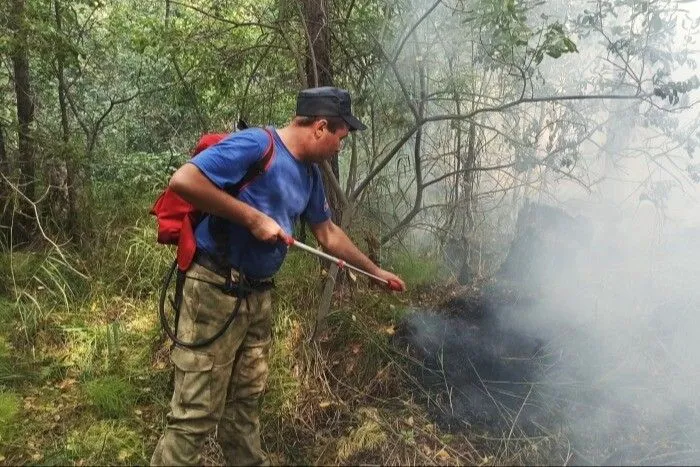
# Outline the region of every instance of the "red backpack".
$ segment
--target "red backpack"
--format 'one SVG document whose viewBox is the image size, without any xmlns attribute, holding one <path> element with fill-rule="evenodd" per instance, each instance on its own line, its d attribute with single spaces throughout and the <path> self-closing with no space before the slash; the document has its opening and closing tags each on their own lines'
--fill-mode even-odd
<svg viewBox="0 0 700 467">
<path fill-rule="evenodd" d="M 178 268 L 182 271 L 186 271 L 193 260 L 196 248 L 196 241 L 194 233 L 195 228 L 205 215 L 170 189 L 166 188 L 156 201 L 150 212 L 152 215 L 156 216 L 158 229 L 157 242 L 162 244 L 177 245 L 177 260 Z M 228 192 L 236 197 L 242 189 L 264 173 L 270 167 L 274 157 L 274 145 L 272 133 L 265 128 L 269 139 L 267 148 L 262 158 L 249 167 L 243 178 Z M 192 158 L 205 149 L 218 143 L 230 135 L 222 133 L 210 133 L 202 136 L 193 150 Z"/>
</svg>

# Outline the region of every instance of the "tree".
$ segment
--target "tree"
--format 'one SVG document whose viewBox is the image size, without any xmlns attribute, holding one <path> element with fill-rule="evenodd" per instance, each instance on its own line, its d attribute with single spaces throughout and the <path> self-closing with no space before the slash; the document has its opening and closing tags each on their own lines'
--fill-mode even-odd
<svg viewBox="0 0 700 467">
<path fill-rule="evenodd" d="M 28 38 L 28 29 L 25 0 L 12 0 L 9 18 L 9 29 L 12 33 L 13 44 L 10 57 L 12 62 L 18 126 L 18 139 L 19 157 L 16 165 L 18 174 L 17 181 L 18 188 L 27 199 L 31 201 L 35 200 L 36 181 L 35 170 L 35 150 L 32 132 L 34 120 L 34 97 L 30 80 L 30 72 Z M 20 244 L 28 242 L 31 238 L 33 220 L 28 211 L 21 209 L 18 213 L 13 241 Z"/>
<path fill-rule="evenodd" d="M 327 0 L 302 0 L 303 22 L 305 28 L 308 45 L 308 51 L 306 55 L 306 82 L 309 87 L 333 86 L 333 70 L 331 58 L 331 27 L 329 11 L 329 5 Z M 327 188 L 326 193 L 335 223 L 341 225 L 342 217 L 344 207 L 341 200 L 342 194 L 338 192 L 339 168 L 338 156 L 336 155 L 330 162 L 330 170 L 324 170 L 323 175 L 324 183 Z"/>
</svg>

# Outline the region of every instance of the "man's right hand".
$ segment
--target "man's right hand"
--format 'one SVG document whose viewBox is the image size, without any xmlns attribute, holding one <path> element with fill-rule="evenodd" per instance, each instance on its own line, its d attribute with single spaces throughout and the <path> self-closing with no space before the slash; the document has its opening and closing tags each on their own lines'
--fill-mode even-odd
<svg viewBox="0 0 700 467">
<path fill-rule="evenodd" d="M 261 241 L 269 243 L 274 243 L 285 240 L 286 234 L 285 232 L 276 221 L 262 212 L 258 212 L 251 223 L 248 227 L 255 238 Z"/>
</svg>

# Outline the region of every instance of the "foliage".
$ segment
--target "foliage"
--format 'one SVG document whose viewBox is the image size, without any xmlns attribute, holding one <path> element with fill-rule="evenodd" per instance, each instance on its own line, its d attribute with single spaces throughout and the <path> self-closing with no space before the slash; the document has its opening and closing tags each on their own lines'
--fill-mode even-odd
<svg viewBox="0 0 700 467">
<path fill-rule="evenodd" d="M 165 187 L 170 176 L 185 160 L 184 154 L 135 152 L 125 155 L 121 154 L 107 155 L 101 160 L 99 164 L 95 164 L 92 171 L 95 182 L 108 188 L 112 196 L 124 201 L 143 192 L 151 194 Z"/>
<path fill-rule="evenodd" d="M 700 81 L 696 75 L 686 80 L 677 82 L 671 81 L 664 82 L 663 78 L 665 74 L 661 72 L 657 72 L 653 79 L 655 85 L 654 90 L 654 95 L 659 97 L 662 99 L 668 99 L 670 105 L 674 105 L 679 103 L 681 96 L 686 94 L 692 90 L 700 87 Z"/>
<path fill-rule="evenodd" d="M 539 65 L 545 54 L 556 59 L 566 53 L 571 53 L 579 51 L 566 30 L 564 25 L 557 21 L 537 27 L 529 24 L 528 15 L 535 8 L 545 3 L 540 1 L 532 2 L 513 0 L 501 1 L 486 0 L 477 2 L 474 9 L 468 10 L 463 21 L 467 24 L 475 22 L 485 40 L 485 55 L 493 60 L 492 65 L 499 66 L 508 66 L 514 62 L 527 62 L 534 58 L 535 65 Z M 548 20 L 549 16 L 543 13 L 541 19 Z"/>
</svg>

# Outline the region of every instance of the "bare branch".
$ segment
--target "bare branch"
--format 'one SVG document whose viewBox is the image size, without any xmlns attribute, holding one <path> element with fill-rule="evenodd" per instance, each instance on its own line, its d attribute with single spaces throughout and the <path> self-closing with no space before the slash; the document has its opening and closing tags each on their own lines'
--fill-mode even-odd
<svg viewBox="0 0 700 467">
<path fill-rule="evenodd" d="M 455 114 L 445 114 L 422 118 L 409 128 L 406 131 L 388 153 L 367 175 L 354 191 L 350 199 L 353 200 L 357 198 L 378 173 L 382 171 L 385 167 L 404 145 L 422 125 L 428 122 L 434 122 L 450 120 L 468 120 L 481 113 L 497 112 L 526 103 L 585 100 L 638 100 L 652 98 L 651 94 L 625 95 L 614 95 L 597 94 L 593 95 L 579 95 L 547 96 L 514 100 L 501 105 L 477 109 L 463 115 Z"/>
<path fill-rule="evenodd" d="M 445 174 L 427 182 L 422 185 L 423 188 L 426 188 L 445 179 L 456 175 L 461 174 L 472 172 L 486 171 L 501 170 L 514 167 L 515 163 L 513 163 L 484 167 L 474 167 L 462 169 Z"/>
<path fill-rule="evenodd" d="M 88 277 L 79 271 L 78 271 L 72 266 L 70 264 L 60 248 L 45 232 L 41 224 L 39 213 L 37 207 L 37 203 L 31 200 L 15 185 L 3 174 L 0 172 L 0 176 L 10 187 L 14 191 L 25 201 L 32 207 L 37 225 L 42 236 L 56 251 L 67 266 L 75 273 L 84 279 L 88 279 Z"/>
<path fill-rule="evenodd" d="M 393 59 L 392 58 L 391 63 L 395 62 L 400 54 L 405 44 L 408 39 L 413 33 L 418 26 L 427 18 L 442 1 L 443 0 L 437 0 L 413 25 L 409 30 L 400 43 L 396 51 L 395 51 Z"/>
</svg>

